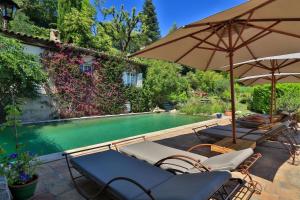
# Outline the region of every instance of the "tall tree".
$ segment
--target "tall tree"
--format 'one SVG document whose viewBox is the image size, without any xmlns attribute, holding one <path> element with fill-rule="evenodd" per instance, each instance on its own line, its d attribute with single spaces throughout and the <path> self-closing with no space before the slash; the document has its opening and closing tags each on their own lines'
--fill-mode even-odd
<svg viewBox="0 0 300 200">
<path fill-rule="evenodd" d="M 159 25 L 156 12 L 155 9 L 155 7 L 152 1 L 153 0 L 145 0 L 143 8 L 143 12 L 144 16 L 143 20 L 144 34 L 145 34 L 147 38 L 146 43 L 147 44 L 157 41 L 161 36 L 160 33 Z"/>
<path fill-rule="evenodd" d="M 131 13 L 127 12 L 122 4 L 120 11 L 116 10 L 114 6 L 108 9 L 103 9 L 102 11 L 105 20 L 108 18 L 112 20 L 108 21 L 100 22 L 100 24 L 103 28 L 106 34 L 110 36 L 113 42 L 114 47 L 122 52 L 133 52 L 139 48 L 139 40 L 142 36 L 141 31 L 142 20 L 143 16 L 142 13 L 137 13 L 135 8 L 132 9 Z"/>
<path fill-rule="evenodd" d="M 20 0 L 16 1 L 21 8 L 21 12 L 22 12 L 27 16 L 28 16 L 30 21 L 32 21 L 35 25 L 46 28 L 56 27 L 57 17 L 57 11 L 58 1 L 56 0 Z"/>
<path fill-rule="evenodd" d="M 82 5 L 82 0 L 58 0 L 58 11 L 57 26 L 60 31 L 63 30 L 63 26 L 65 18 L 66 15 L 71 12 L 72 8 L 77 9 L 79 11 L 81 11 Z"/>
</svg>

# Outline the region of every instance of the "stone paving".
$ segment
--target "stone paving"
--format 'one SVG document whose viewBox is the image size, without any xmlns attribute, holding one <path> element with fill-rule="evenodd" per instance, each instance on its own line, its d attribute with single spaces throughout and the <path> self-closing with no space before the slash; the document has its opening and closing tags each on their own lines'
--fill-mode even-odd
<svg viewBox="0 0 300 200">
<path fill-rule="evenodd" d="M 296 165 L 291 165 L 291 161 L 286 150 L 282 149 L 282 146 L 275 142 L 268 142 L 260 145 L 256 148 L 256 152 L 262 153 L 263 157 L 252 168 L 251 172 L 256 180 L 262 184 L 263 190 L 260 195 L 254 194 L 250 199 L 255 200 L 300 200 L 300 166 L 299 157 Z M 84 200 L 76 190 L 71 180 L 65 160 L 58 160 L 41 165 L 38 171 L 40 179 L 34 200 Z M 188 129 L 189 134 L 174 136 L 166 139 L 158 140 L 159 143 L 172 147 L 185 150 L 194 145 L 200 143 L 215 143 L 214 139 L 205 137 L 201 138 L 201 141 L 193 134 Z M 98 189 L 95 183 L 85 179 L 82 179 L 80 183 L 81 187 L 90 194 L 93 194 Z M 106 200 L 106 197 L 102 197 L 98 200 Z M 200 152 L 203 154 L 207 154 L 207 152 Z"/>
</svg>

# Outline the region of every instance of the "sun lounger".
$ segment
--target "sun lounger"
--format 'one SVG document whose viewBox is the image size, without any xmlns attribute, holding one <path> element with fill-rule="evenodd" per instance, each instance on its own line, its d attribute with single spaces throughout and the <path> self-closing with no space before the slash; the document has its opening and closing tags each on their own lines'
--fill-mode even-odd
<svg viewBox="0 0 300 200">
<path fill-rule="evenodd" d="M 86 177 L 92 180 L 99 185 L 100 189 L 97 195 L 109 194 L 111 198 L 115 199 L 134 200 L 165 200 L 169 199 L 176 200 L 183 200 L 187 199 L 192 200 L 204 200 L 209 199 L 214 195 L 226 195 L 224 199 L 228 199 L 245 183 L 240 179 L 232 179 L 230 172 L 225 171 L 207 172 L 192 174 L 175 175 L 165 170 L 159 168 L 137 159 L 125 155 L 113 150 L 109 150 L 103 152 L 90 154 L 72 158 L 69 161 L 68 157 L 71 154 L 65 154 L 71 177 L 76 185 L 76 179 L 72 172 L 71 165 L 79 172 Z M 234 184 L 234 188 L 230 193 L 226 192 L 224 186 L 229 183 Z M 79 189 L 78 184 L 76 187 Z"/>
<path fill-rule="evenodd" d="M 237 138 L 242 139 L 248 140 L 255 141 L 258 143 L 264 142 L 267 139 L 275 138 L 281 135 L 282 135 L 283 132 L 287 130 L 287 128 L 285 124 L 279 123 L 272 126 L 267 127 L 263 129 L 248 129 L 249 130 L 247 133 L 247 129 L 244 128 L 237 128 L 236 130 L 236 134 Z M 232 131 L 231 126 L 225 125 L 227 126 L 220 126 L 216 125 L 218 126 L 214 126 L 203 129 L 203 127 L 197 127 L 193 129 L 194 133 L 199 137 L 199 136 L 204 135 L 215 137 L 217 138 L 232 137 Z"/>
<path fill-rule="evenodd" d="M 198 172 L 193 165 L 184 161 L 187 160 L 193 163 L 197 162 L 202 165 L 201 167 L 208 170 L 213 171 L 226 170 L 233 171 L 237 169 L 242 163 L 252 156 L 254 152 L 251 148 L 239 151 L 232 152 L 219 155 L 209 158 L 198 154 L 169 147 L 153 142 L 149 141 L 145 141 L 139 143 L 133 144 L 119 148 L 119 151 L 126 154 L 141 160 L 144 160 L 149 163 L 154 165 L 163 161 L 164 159 L 166 162 L 161 164 L 161 167 L 170 170 L 174 169 L 183 172 L 181 173 Z"/>
<path fill-rule="evenodd" d="M 259 145 L 267 140 L 279 141 L 283 146 L 288 151 L 291 156 L 293 160 L 293 165 L 299 150 L 298 144 L 295 138 L 288 128 L 287 123 L 277 123 L 272 125 L 267 126 L 261 129 L 248 129 L 250 132 L 246 132 L 247 128 L 237 128 L 236 136 L 239 139 L 254 141 Z M 202 134 L 203 135 L 218 138 L 232 137 L 232 132 L 231 125 L 220 126 L 216 124 L 214 126 L 206 127 L 199 127 L 193 128 L 195 135 L 200 138 Z"/>
<path fill-rule="evenodd" d="M 188 151 L 185 151 L 165 146 L 154 142 L 148 141 L 132 144 L 118 148 L 117 149 L 121 152 L 128 155 L 147 162 L 151 164 L 162 168 L 168 171 L 175 173 L 198 173 L 202 171 L 222 171 L 220 170 L 236 171 L 241 173 L 246 176 L 244 177 L 249 179 L 249 185 L 248 189 L 254 192 L 261 193 L 261 187 L 259 183 L 253 180 L 249 172 L 250 167 L 261 157 L 261 154 L 255 154 L 251 148 L 239 151 L 236 151 L 215 156 L 210 158 L 191 152 L 195 149 L 209 146 L 209 144 L 202 144 L 191 147 Z M 113 145 L 117 147 L 115 143 Z"/>
</svg>

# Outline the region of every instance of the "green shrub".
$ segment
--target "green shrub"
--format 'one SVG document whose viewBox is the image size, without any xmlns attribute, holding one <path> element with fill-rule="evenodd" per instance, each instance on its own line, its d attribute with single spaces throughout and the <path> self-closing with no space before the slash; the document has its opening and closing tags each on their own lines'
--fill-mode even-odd
<svg viewBox="0 0 300 200">
<path fill-rule="evenodd" d="M 291 83 L 289 83 L 284 84 L 277 84 L 276 89 L 277 109 L 285 110 L 288 111 L 293 110 L 297 110 L 297 108 L 300 108 L 300 84 Z M 270 85 L 263 85 L 261 86 L 257 86 L 253 89 L 252 100 L 250 104 L 250 109 L 255 112 L 262 113 L 269 113 L 270 109 L 270 105 L 271 87 Z"/>
<path fill-rule="evenodd" d="M 134 112 L 146 112 L 150 110 L 151 106 L 151 104 L 149 96 L 149 92 L 146 88 L 128 87 L 126 90 L 126 96 L 128 100 L 131 104 L 131 111 Z"/>
<path fill-rule="evenodd" d="M 23 98 L 32 98 L 38 95 L 39 86 L 46 82 L 46 75 L 42 69 L 37 57 L 30 54 L 24 53 L 24 48 L 22 44 L 18 41 L 13 39 L 9 39 L 0 35 L 0 122 L 4 117 L 4 108 L 12 102 L 12 93 L 15 99 L 19 102 Z"/>
<path fill-rule="evenodd" d="M 219 99 L 214 97 L 210 97 L 208 102 L 203 101 L 201 98 L 197 97 L 193 97 L 189 99 L 180 109 L 181 112 L 192 115 L 199 114 L 205 114 L 210 115 L 214 113 L 223 113 L 225 109 L 225 103 Z"/>
</svg>

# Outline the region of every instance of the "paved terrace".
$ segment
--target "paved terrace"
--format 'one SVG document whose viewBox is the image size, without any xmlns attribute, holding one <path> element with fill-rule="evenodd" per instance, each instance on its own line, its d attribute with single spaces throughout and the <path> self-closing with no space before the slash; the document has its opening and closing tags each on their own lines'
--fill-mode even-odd
<svg viewBox="0 0 300 200">
<path fill-rule="evenodd" d="M 259 195 L 255 194 L 250 198 L 253 200 L 293 200 L 300 199 L 300 163 L 298 158 L 296 165 L 291 165 L 291 161 L 286 150 L 282 149 L 282 146 L 275 142 L 268 142 L 257 147 L 255 151 L 260 153 L 264 156 L 252 167 L 251 173 L 255 180 L 259 181 L 262 185 L 264 191 Z M 40 179 L 34 200 L 84 200 L 75 189 L 70 177 L 65 160 L 61 159 L 40 165 L 39 172 Z M 213 139 L 205 137 L 201 138 L 201 142 L 193 133 L 191 127 L 186 126 L 182 129 L 173 129 L 166 134 L 161 135 L 152 139 L 162 144 L 179 149 L 185 150 L 194 145 L 201 143 L 213 143 L 217 141 Z M 95 193 L 99 188 L 92 182 L 83 178 L 79 184 L 90 194 Z M 106 197 L 100 197 L 99 200 L 106 200 Z M 300 130 L 297 138 L 300 142 Z M 207 155 L 208 152 L 200 152 Z M 224 124 L 229 122 L 223 121 Z"/>
</svg>

